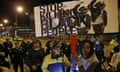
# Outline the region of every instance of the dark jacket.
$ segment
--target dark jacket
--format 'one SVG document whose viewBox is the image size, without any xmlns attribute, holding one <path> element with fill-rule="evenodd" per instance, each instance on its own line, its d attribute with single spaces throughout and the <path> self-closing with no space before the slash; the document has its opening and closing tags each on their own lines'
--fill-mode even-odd
<svg viewBox="0 0 120 72">
<path fill-rule="evenodd" d="M 23 56 L 22 49 L 20 48 L 13 48 L 12 51 L 12 58 L 13 62 L 16 62 L 23 61 Z"/>
<path fill-rule="evenodd" d="M 45 55 L 44 50 L 45 49 L 41 48 L 37 50 L 31 49 L 28 51 L 25 59 L 27 59 L 25 61 L 31 68 L 32 65 L 36 65 L 37 67 L 41 66 L 41 65 L 43 61 L 44 55 Z"/>
</svg>

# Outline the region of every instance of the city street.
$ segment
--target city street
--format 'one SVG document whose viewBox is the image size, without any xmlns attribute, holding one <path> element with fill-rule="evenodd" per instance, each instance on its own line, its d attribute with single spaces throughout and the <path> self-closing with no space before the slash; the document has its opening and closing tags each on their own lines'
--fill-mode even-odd
<svg viewBox="0 0 120 72">
<path fill-rule="evenodd" d="M 31 72 L 29 71 L 34 72 L 32 71 L 39 72 L 54 72 L 58 71 L 61 72 L 79 72 L 77 71 L 84 72 L 96 72 L 98 67 L 99 66 L 101 70 L 103 69 L 107 71 L 106 69 L 112 69 L 112 70 L 108 72 L 120 72 L 120 65 L 119 67 L 120 61 L 120 0 L 0 0 L 0 72 L 24 72 Z M 70 71 L 66 71 L 68 67 Z M 58 68 L 59 70 L 56 69 Z"/>
</svg>

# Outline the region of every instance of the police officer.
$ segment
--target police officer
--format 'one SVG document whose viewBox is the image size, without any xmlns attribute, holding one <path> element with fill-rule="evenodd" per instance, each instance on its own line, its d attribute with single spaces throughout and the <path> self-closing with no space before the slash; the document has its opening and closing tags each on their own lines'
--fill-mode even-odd
<svg viewBox="0 0 120 72">
<path fill-rule="evenodd" d="M 25 63 L 26 61 L 26 63 L 30 68 L 31 72 L 42 72 L 41 69 L 41 64 L 42 64 L 45 53 L 44 50 L 41 45 L 41 42 L 37 40 L 33 41 L 32 45 L 33 43 L 33 47 L 31 48 L 30 49 L 27 53 Z"/>
<path fill-rule="evenodd" d="M 6 40 L 3 44 L 5 52 L 5 57 L 8 57 L 9 54 L 11 58 L 11 50 L 13 46 L 12 42 L 7 38 L 6 39 Z"/>
<path fill-rule="evenodd" d="M 23 55 L 22 50 L 19 45 L 19 42 L 15 42 L 15 46 L 12 50 L 12 62 L 14 67 L 14 71 L 17 72 L 18 72 L 18 64 L 20 67 L 21 72 L 24 72 L 23 67 L 24 63 L 23 65 Z"/>
</svg>

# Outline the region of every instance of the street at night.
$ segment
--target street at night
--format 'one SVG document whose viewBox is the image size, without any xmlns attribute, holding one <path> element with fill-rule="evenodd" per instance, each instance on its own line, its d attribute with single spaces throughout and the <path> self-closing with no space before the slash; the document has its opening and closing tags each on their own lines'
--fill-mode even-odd
<svg viewBox="0 0 120 72">
<path fill-rule="evenodd" d="M 120 72 L 120 0 L 0 0 L 0 72 Z"/>
</svg>

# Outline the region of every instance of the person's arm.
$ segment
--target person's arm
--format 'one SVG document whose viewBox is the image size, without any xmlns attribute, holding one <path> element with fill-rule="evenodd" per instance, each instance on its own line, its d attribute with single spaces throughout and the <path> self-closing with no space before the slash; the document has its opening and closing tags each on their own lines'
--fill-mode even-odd
<svg viewBox="0 0 120 72">
<path fill-rule="evenodd" d="M 63 59 L 65 64 L 69 67 L 72 67 L 72 65 L 68 60 L 68 59 L 64 54 L 63 58 L 65 59 Z"/>
<path fill-rule="evenodd" d="M 80 68 L 82 66 L 80 62 L 80 57 L 76 54 L 78 53 L 76 53 L 72 55 L 72 57 L 75 61 Z"/>
<path fill-rule="evenodd" d="M 47 68 L 48 68 L 48 62 L 47 64 L 48 61 L 47 56 L 46 56 L 43 61 L 41 68 L 43 72 L 49 72 Z"/>
</svg>

